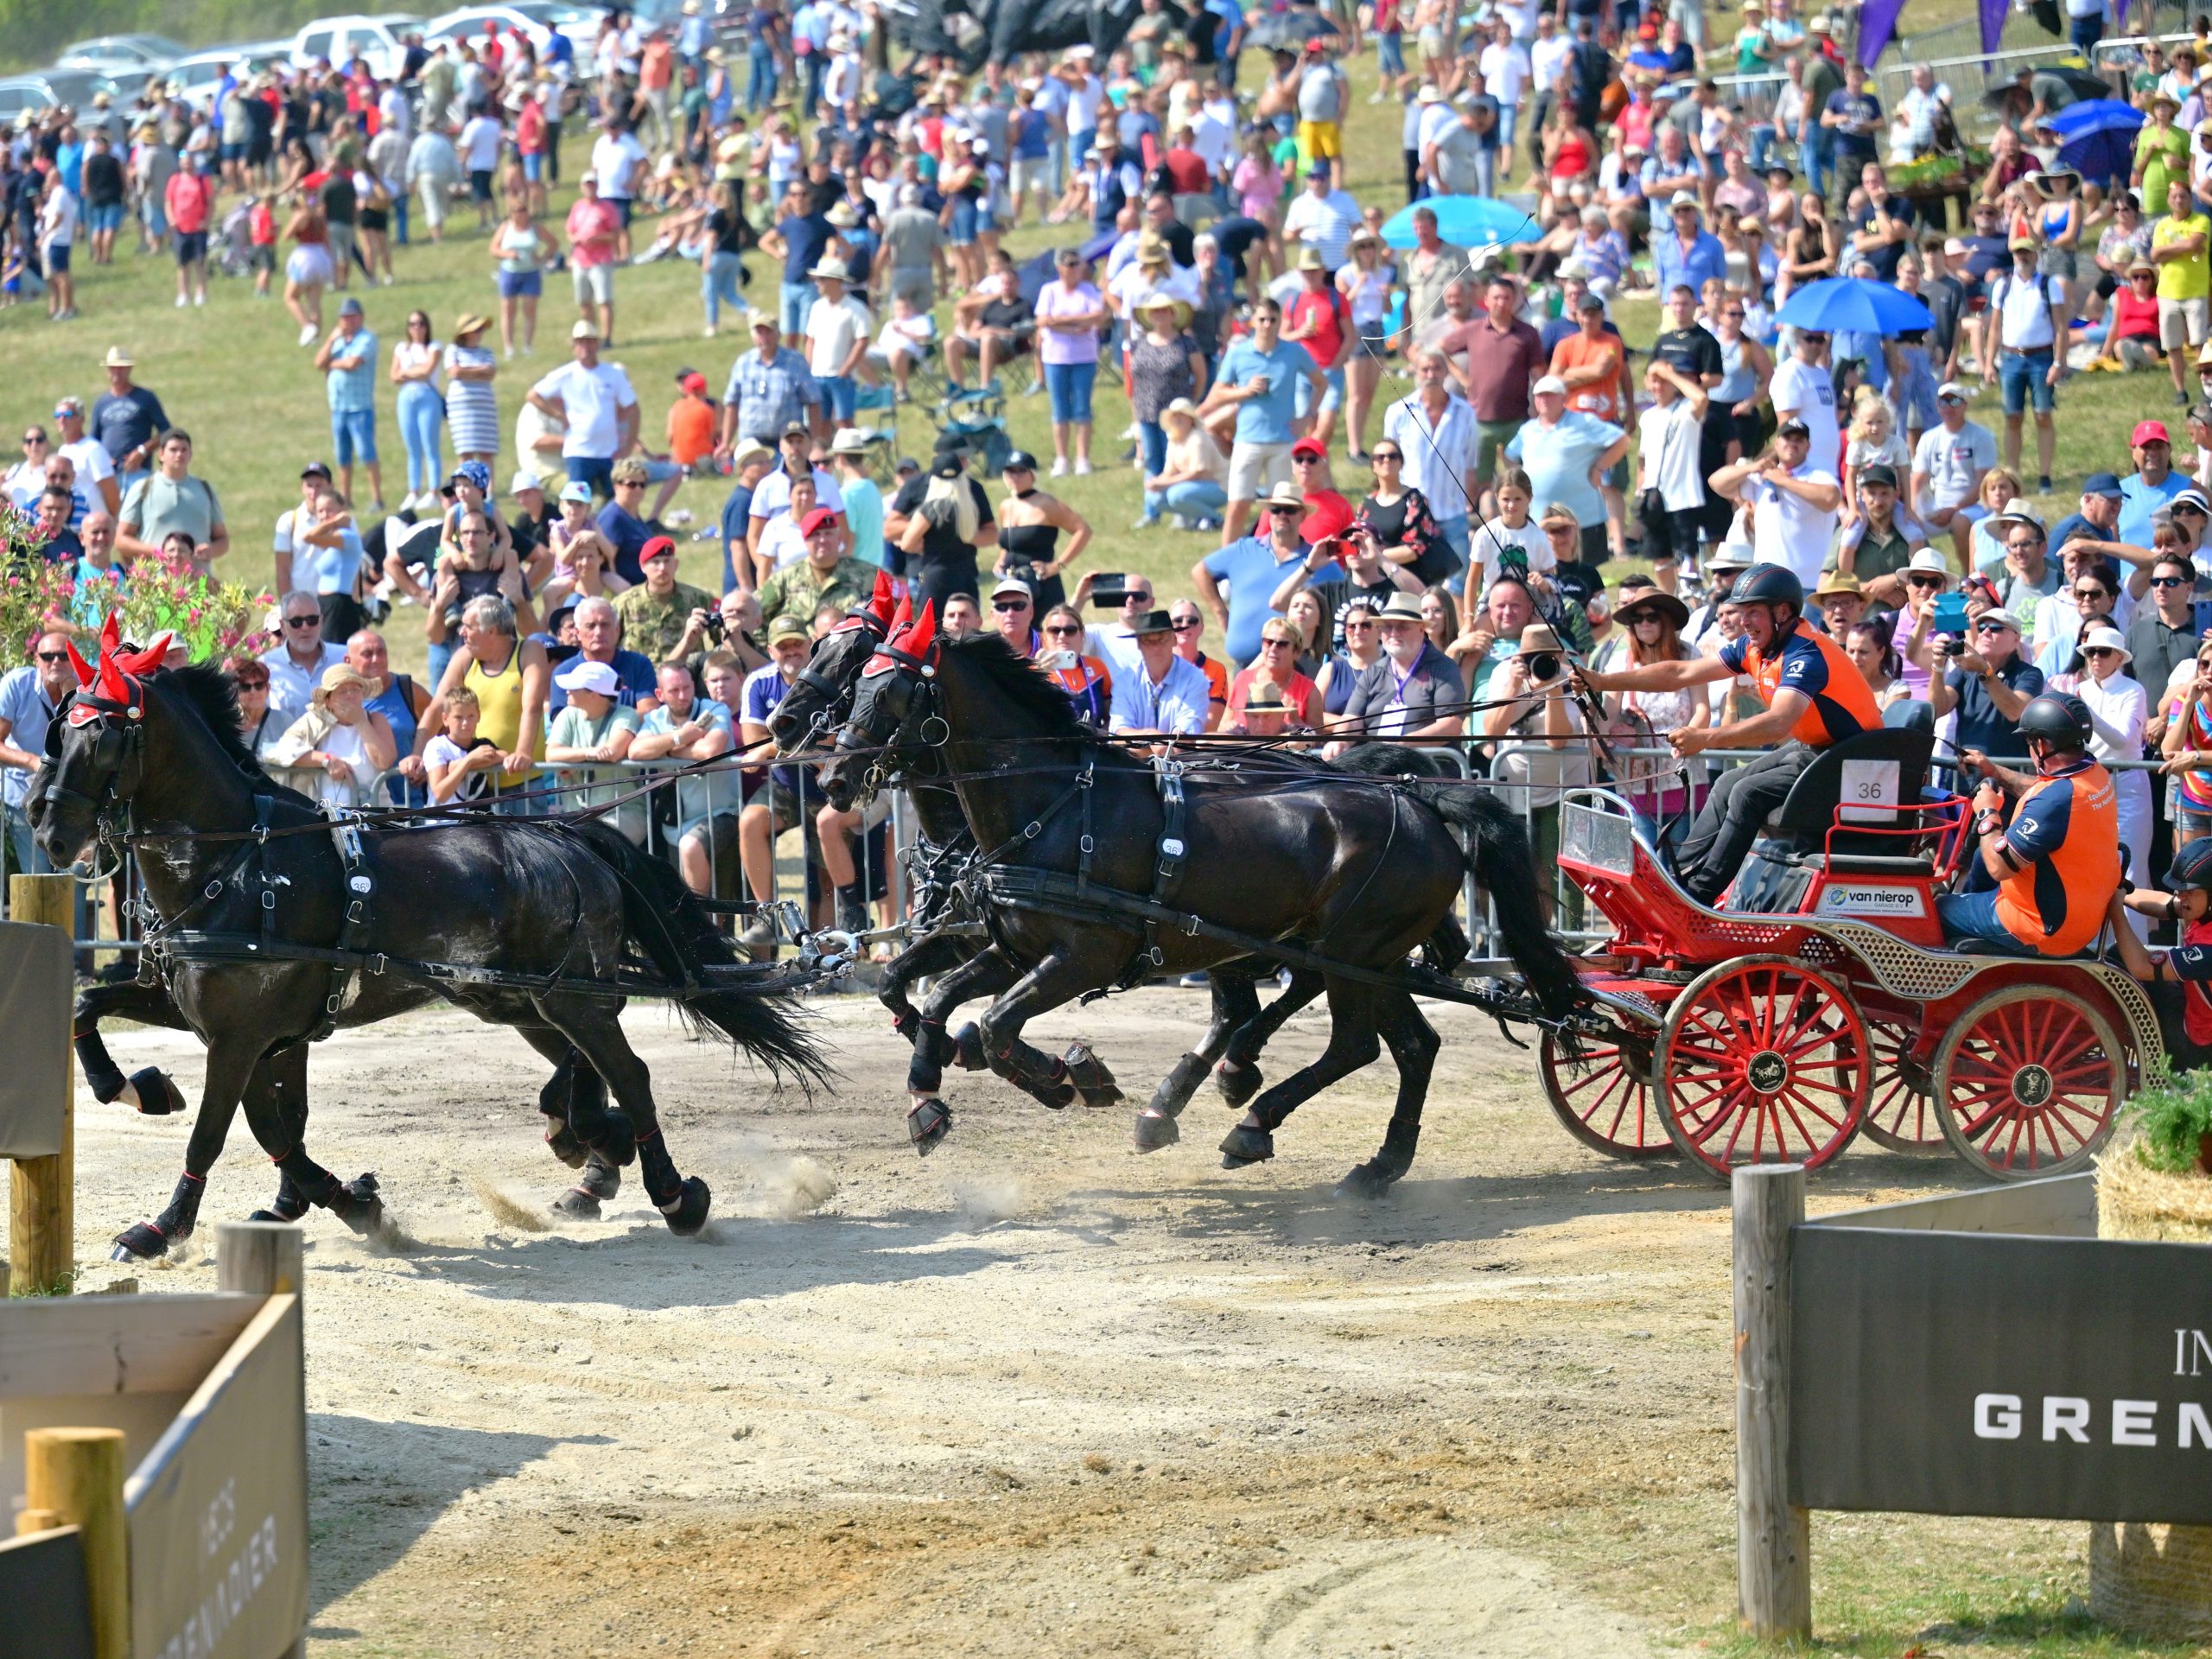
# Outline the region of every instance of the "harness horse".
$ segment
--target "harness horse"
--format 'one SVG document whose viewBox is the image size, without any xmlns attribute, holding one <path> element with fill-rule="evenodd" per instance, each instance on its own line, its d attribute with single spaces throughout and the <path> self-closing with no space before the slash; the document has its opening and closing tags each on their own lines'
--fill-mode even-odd
<svg viewBox="0 0 2212 1659">
<path fill-rule="evenodd" d="M 808 1083 L 826 1075 L 825 1061 L 796 1021 L 787 993 L 819 970 L 807 959 L 794 976 L 741 963 L 673 871 L 601 823 L 556 819 L 329 820 L 315 804 L 268 779 L 238 735 L 235 693 L 212 666 L 161 669 L 167 638 L 138 652 L 123 651 L 111 618 L 96 668 L 72 650 L 79 687 L 56 722 L 30 801 L 35 839 L 56 865 L 70 865 L 92 845 L 136 847 L 152 917 L 141 958 L 164 982 L 177 1014 L 207 1045 L 207 1062 L 184 1173 L 165 1210 L 118 1237 L 120 1259 L 159 1255 L 193 1231 L 207 1179 L 238 1108 L 281 1173 L 280 1217 L 321 1205 L 362 1233 L 381 1225 L 382 1201 L 373 1176 L 342 1182 L 305 1151 L 304 1045 L 337 1028 L 365 1026 L 440 998 L 516 1031 L 557 1068 L 540 1099 L 556 1154 L 576 1167 L 594 1155 L 608 1172 L 639 1161 L 649 1195 L 673 1232 L 696 1233 L 711 1207 L 706 1182 L 681 1175 L 663 1140 L 646 1067 L 627 1044 L 618 1015 L 629 995 L 669 995 L 696 1031 L 715 1033 L 759 1058 L 777 1078 Z"/>
</svg>

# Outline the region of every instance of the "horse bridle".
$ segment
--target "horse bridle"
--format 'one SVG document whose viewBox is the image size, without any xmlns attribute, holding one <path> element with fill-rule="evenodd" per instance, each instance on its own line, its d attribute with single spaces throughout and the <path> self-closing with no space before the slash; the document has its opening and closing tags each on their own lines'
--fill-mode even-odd
<svg viewBox="0 0 2212 1659">
<path fill-rule="evenodd" d="M 98 728 L 91 762 L 105 778 L 98 795 L 89 795 L 52 782 L 43 792 L 48 802 L 79 802 L 92 812 L 103 839 L 109 839 L 117 815 L 126 812 L 143 777 L 145 731 L 143 686 L 136 677 L 123 677 L 127 696 L 118 700 L 80 690 L 72 694 L 49 726 L 47 752 L 49 760 L 59 760 L 60 728 L 64 723 L 73 728 Z"/>
<path fill-rule="evenodd" d="M 870 797 L 887 785 L 893 775 L 891 764 L 901 752 L 913 748 L 939 749 L 949 741 L 950 727 L 938 709 L 937 662 L 942 645 L 941 638 L 933 635 L 925 649 L 918 655 L 887 639 L 866 664 L 854 688 L 856 697 L 859 683 L 886 676 L 896 676 L 877 696 L 879 703 L 897 720 L 888 738 L 874 745 L 874 753 L 863 779 Z M 868 735 L 852 731 L 849 718 L 839 727 L 836 747 L 848 756 L 868 747 Z"/>
<path fill-rule="evenodd" d="M 810 722 L 797 750 L 803 753 L 839 724 L 841 714 L 856 694 L 859 676 L 849 684 L 841 687 L 820 673 L 810 658 L 794 680 L 793 685 L 810 688 L 822 700 L 823 706 Z M 853 632 L 868 632 L 874 636 L 880 650 L 889 632 L 887 624 L 864 607 L 849 613 L 826 638 Z"/>
</svg>

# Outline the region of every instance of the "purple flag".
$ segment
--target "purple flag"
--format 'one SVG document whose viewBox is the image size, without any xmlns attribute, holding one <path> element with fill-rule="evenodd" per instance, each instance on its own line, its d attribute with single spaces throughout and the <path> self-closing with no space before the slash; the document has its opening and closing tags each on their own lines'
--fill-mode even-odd
<svg viewBox="0 0 2212 1659">
<path fill-rule="evenodd" d="M 1862 67 L 1871 71 L 1894 35 L 1896 25 L 1903 10 L 1904 0 L 1866 0 L 1860 10 L 1858 41 L 1858 55 Z"/>
<path fill-rule="evenodd" d="M 1982 49 L 1986 54 L 1996 52 L 1999 45 L 2008 10 L 2007 0 L 1980 0 L 1979 11 Z"/>
</svg>

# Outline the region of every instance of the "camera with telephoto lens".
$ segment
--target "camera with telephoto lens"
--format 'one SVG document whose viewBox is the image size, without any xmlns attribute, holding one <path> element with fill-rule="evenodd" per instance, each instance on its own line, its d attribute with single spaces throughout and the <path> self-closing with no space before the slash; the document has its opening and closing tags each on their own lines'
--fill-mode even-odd
<svg viewBox="0 0 2212 1659">
<path fill-rule="evenodd" d="M 1557 653 L 1551 652 L 1536 652 L 1527 658 L 1527 672 L 1531 683 L 1536 684 L 1547 683 L 1557 677 L 1560 671 L 1560 659 Z"/>
<path fill-rule="evenodd" d="M 725 641 L 728 626 L 727 621 L 718 610 L 709 612 L 705 626 L 707 636 L 715 645 L 719 645 Z"/>
</svg>

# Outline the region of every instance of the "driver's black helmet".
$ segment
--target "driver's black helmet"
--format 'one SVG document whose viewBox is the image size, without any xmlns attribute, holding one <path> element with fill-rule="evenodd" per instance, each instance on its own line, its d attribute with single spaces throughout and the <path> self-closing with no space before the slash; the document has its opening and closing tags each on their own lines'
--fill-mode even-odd
<svg viewBox="0 0 2212 1659">
<path fill-rule="evenodd" d="M 1755 564 L 1738 576 L 1727 596 L 1732 603 L 1786 604 L 1801 616 L 1804 609 L 1805 594 L 1801 580 L 1786 567 L 1771 562 Z"/>
<path fill-rule="evenodd" d="M 2193 839 L 2176 852 L 2167 874 L 2165 884 L 2170 891 L 2179 892 L 2192 889 L 2212 889 L 2212 836 Z"/>
<path fill-rule="evenodd" d="M 2022 739 L 2038 739 L 2067 748 L 2087 748 L 2092 734 L 2090 710 L 2082 698 L 2068 693 L 2050 693 L 2036 696 L 2026 704 L 2017 722 Z"/>
</svg>

